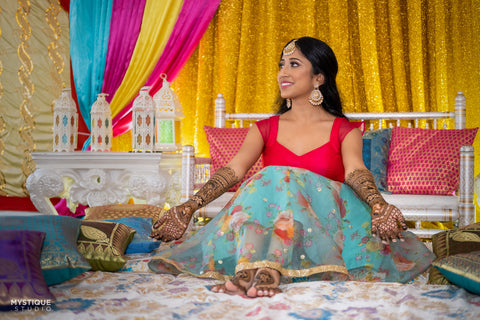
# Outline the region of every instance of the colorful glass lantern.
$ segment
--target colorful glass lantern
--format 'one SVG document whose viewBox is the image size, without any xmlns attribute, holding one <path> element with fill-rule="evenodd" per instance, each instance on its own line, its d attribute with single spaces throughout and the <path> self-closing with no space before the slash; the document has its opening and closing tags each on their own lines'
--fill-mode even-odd
<svg viewBox="0 0 480 320">
<path fill-rule="evenodd" d="M 143 152 L 154 151 L 155 140 L 155 104 L 152 97 L 150 96 L 149 91 L 150 87 L 146 86 L 147 87 L 142 87 L 138 96 L 133 102 L 132 111 L 132 150 L 135 152 Z"/>
<path fill-rule="evenodd" d="M 163 80 L 162 88 L 154 95 L 153 99 L 155 103 L 156 112 L 155 115 L 155 127 L 156 131 L 155 144 L 155 150 L 160 151 L 176 151 L 181 149 L 181 121 L 184 116 L 182 112 L 182 107 L 176 94 L 171 89 L 166 74 L 162 74 L 161 76 Z"/>
<path fill-rule="evenodd" d="M 105 98 L 108 94 L 104 93 L 99 93 L 97 99 L 92 106 L 90 114 L 91 114 L 91 151 L 111 151 L 113 135 L 112 126 L 111 112 L 109 103 L 107 102 Z"/>
<path fill-rule="evenodd" d="M 54 108 L 53 131 L 53 152 L 73 152 L 77 146 L 78 124 L 78 115 L 76 105 L 71 95 L 71 88 L 64 88 L 59 98 L 55 101 Z"/>
</svg>

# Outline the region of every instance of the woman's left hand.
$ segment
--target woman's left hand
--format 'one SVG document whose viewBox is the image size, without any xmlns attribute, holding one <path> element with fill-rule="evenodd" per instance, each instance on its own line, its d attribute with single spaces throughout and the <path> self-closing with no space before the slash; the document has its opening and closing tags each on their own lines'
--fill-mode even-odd
<svg viewBox="0 0 480 320">
<path fill-rule="evenodd" d="M 372 234 L 379 237 L 384 243 L 388 243 L 390 241 L 396 242 L 397 240 L 404 241 L 401 231 L 405 230 L 408 228 L 402 213 L 398 208 L 390 204 L 374 204 L 371 215 L 372 219 Z"/>
</svg>

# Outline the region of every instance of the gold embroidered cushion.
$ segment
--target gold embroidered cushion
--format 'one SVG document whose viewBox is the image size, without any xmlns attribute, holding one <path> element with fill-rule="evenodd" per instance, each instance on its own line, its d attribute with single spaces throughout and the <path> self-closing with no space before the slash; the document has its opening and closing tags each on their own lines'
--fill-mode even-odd
<svg viewBox="0 0 480 320">
<path fill-rule="evenodd" d="M 450 282 L 480 296 L 480 251 L 474 251 L 469 253 L 458 254 L 446 257 L 437 261 L 433 262 L 433 266 L 437 268 Z"/>
<path fill-rule="evenodd" d="M 432 236 L 432 248 L 436 258 L 435 263 L 446 257 L 477 251 L 480 251 L 480 222 L 456 229 L 443 231 Z M 450 284 L 450 281 L 436 268 L 432 266 L 430 269 L 428 281 L 429 284 Z"/>
<path fill-rule="evenodd" d="M 39 300 L 48 301 L 49 304 L 54 302 L 55 298 L 49 289 L 42 274 L 40 260 L 42 247 L 46 234 L 46 232 L 26 230 L 1 230 L 0 236 L 0 311 L 6 310 L 20 311 L 23 305 L 14 303 L 15 301 L 22 300 Z"/>
<path fill-rule="evenodd" d="M 46 235 L 43 243 L 40 260 L 43 276 L 48 286 L 61 283 L 77 276 L 91 269 L 90 265 L 82 255 L 78 252 L 77 245 L 77 241 L 81 224 L 81 220 L 72 217 L 52 215 L 35 215 L 31 216 L 12 216 L 0 217 L 0 232 L 7 230 L 32 230 L 44 232 Z"/>
<path fill-rule="evenodd" d="M 109 271 L 116 271 L 122 268 L 126 262 L 124 254 L 127 246 L 132 240 L 135 234 L 135 230 L 123 224 L 113 222 L 89 220 L 83 220 L 80 229 L 80 233 L 77 242 L 77 246 L 80 253 L 85 257 L 92 267 L 92 270 Z"/>
<path fill-rule="evenodd" d="M 97 220 L 114 219 L 118 219 L 126 217 L 151 217 L 155 222 L 158 218 L 158 215 L 162 212 L 162 208 L 153 205 L 143 204 L 120 204 L 116 205 L 108 205 L 91 207 L 85 210 L 85 220 Z"/>
<path fill-rule="evenodd" d="M 387 182 L 388 190 L 395 194 L 419 194 L 442 195 L 454 195 L 459 183 L 459 174 L 460 148 L 464 145 L 471 145 L 474 141 L 478 128 L 460 129 L 430 129 L 395 127 L 391 131 L 391 140 L 388 157 L 387 172 Z"/>
</svg>

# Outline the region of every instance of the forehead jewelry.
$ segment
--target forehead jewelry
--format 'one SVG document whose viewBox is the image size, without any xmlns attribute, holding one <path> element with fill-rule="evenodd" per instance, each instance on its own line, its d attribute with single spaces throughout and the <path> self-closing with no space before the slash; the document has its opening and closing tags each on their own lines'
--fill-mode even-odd
<svg viewBox="0 0 480 320">
<path fill-rule="evenodd" d="M 283 51 L 283 55 L 285 56 L 293 54 L 296 48 L 296 46 L 295 44 L 297 40 L 293 40 L 289 43 L 285 47 Z"/>
</svg>

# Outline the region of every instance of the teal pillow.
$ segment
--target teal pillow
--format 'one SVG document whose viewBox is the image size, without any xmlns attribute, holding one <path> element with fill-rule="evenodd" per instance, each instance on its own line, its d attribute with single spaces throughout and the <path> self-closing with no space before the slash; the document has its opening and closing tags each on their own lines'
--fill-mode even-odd
<svg viewBox="0 0 480 320">
<path fill-rule="evenodd" d="M 113 219 L 109 219 L 105 221 L 121 223 L 135 229 L 136 232 L 132 240 L 126 249 L 125 254 L 144 253 L 150 252 L 156 249 L 160 246 L 161 242 L 155 239 L 149 238 L 152 230 L 152 217 L 123 217 L 125 218 Z"/>
<path fill-rule="evenodd" d="M 44 232 L 46 234 L 41 253 L 40 262 L 43 276 L 48 286 L 66 281 L 91 269 L 90 265 L 77 249 L 77 240 L 81 224 L 81 220 L 67 216 L 45 215 L 36 215 L 34 216 L 16 216 L 0 217 L 0 230 L 31 230 Z"/>
<path fill-rule="evenodd" d="M 386 192 L 388 191 L 387 182 L 387 166 L 391 135 L 391 128 L 383 129 L 370 131 L 366 131 L 363 135 L 363 149 L 362 154 L 365 165 L 372 173 L 375 179 L 376 184 L 379 190 Z"/>
<path fill-rule="evenodd" d="M 480 296 L 480 250 L 467 253 L 459 254 L 448 256 L 432 263 L 432 265 L 438 269 L 450 282 Z"/>
</svg>

